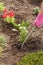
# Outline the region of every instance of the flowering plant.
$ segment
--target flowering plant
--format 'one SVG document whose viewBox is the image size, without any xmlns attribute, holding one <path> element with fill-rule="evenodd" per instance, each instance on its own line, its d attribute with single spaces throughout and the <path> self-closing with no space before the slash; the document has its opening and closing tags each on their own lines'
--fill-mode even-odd
<svg viewBox="0 0 43 65">
<path fill-rule="evenodd" d="M 19 36 L 19 41 L 22 42 L 24 41 L 28 33 L 28 30 L 27 29 L 29 25 L 29 22 L 27 21 L 22 21 L 22 23 L 18 24 L 16 24 L 15 19 L 15 15 L 13 11 L 8 11 L 4 5 L 5 4 L 1 3 L 0 11 L 3 11 L 2 17 L 4 21 L 5 22 L 10 23 L 18 30 L 20 35 Z"/>
</svg>

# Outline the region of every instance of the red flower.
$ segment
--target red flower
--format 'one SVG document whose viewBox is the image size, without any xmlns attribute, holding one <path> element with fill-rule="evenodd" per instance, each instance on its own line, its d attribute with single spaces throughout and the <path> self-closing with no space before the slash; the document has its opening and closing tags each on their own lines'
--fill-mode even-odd
<svg viewBox="0 0 43 65">
<path fill-rule="evenodd" d="M 7 11 L 6 14 L 5 12 L 2 16 L 2 18 L 6 18 L 8 15 Z"/>
<path fill-rule="evenodd" d="M 6 7 L 3 11 L 3 12 L 7 12 L 7 11 Z"/>
<path fill-rule="evenodd" d="M 13 17 L 14 16 L 14 12 L 12 11 L 9 12 L 10 17 Z"/>
<path fill-rule="evenodd" d="M 4 11 L 4 15 L 3 13 L 2 18 L 6 18 L 7 16 L 14 17 L 14 12 L 12 11 L 8 12 L 5 8 Z"/>
</svg>

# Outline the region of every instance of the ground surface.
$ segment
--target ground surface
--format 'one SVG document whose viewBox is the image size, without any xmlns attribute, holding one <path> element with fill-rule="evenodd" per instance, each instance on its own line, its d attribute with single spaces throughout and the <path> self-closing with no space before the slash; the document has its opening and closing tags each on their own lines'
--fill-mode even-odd
<svg viewBox="0 0 43 65">
<path fill-rule="evenodd" d="M 20 58 L 29 52 L 31 52 L 43 49 L 43 25 L 40 29 L 36 29 L 33 33 L 31 37 L 27 43 L 25 44 L 23 49 L 20 49 L 16 46 L 18 46 L 18 33 L 16 32 L 14 32 L 10 29 L 15 28 L 13 26 L 3 22 L 4 21 L 0 21 L 0 33 L 2 33 L 7 37 L 9 42 L 8 43 L 8 48 L 4 53 L 4 57 L 3 55 L 2 60 L 0 57 L 0 65 L 16 65 L 16 64 L 20 59 Z M 5 3 L 6 7 L 8 7 L 10 10 L 9 6 L 11 3 L 12 2 L 14 6 L 15 7 L 10 8 L 13 9 L 15 12 L 15 16 L 17 24 L 18 22 L 19 24 L 21 20 L 28 20 L 32 22 L 35 20 L 36 16 L 32 15 L 33 8 L 37 6 L 40 6 L 41 0 L 37 0 L 39 1 L 37 2 L 34 0 L 33 1 L 33 2 L 30 0 L 0 0 L 1 1 Z M 2 64 L 3 63 L 5 64 Z"/>
</svg>

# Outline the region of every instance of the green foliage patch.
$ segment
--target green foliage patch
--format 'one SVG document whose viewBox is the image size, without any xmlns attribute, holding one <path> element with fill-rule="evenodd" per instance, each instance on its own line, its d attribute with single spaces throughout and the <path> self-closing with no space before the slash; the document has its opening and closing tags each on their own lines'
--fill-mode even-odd
<svg viewBox="0 0 43 65">
<path fill-rule="evenodd" d="M 37 52 L 29 53 L 22 58 L 21 61 L 18 62 L 17 65 L 43 65 L 43 51 L 39 51 Z"/>
<path fill-rule="evenodd" d="M 0 47 L 5 47 L 6 45 L 6 40 L 5 36 L 1 35 L 0 36 Z"/>
</svg>

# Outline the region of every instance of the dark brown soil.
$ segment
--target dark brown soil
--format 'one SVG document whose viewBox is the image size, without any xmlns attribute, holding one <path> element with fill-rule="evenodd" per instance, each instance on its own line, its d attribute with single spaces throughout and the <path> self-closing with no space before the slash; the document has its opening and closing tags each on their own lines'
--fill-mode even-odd
<svg viewBox="0 0 43 65">
<path fill-rule="evenodd" d="M 20 58 L 29 52 L 31 52 L 41 50 L 43 49 L 43 25 L 40 29 L 36 29 L 33 33 L 29 40 L 28 41 L 24 46 L 22 50 L 20 47 L 17 46 L 19 45 L 18 38 L 18 32 L 16 32 L 12 31 L 12 28 L 15 28 L 10 24 L 5 23 L 2 21 L 0 21 L 0 33 L 4 34 L 6 37 L 6 39 L 7 37 L 9 42 L 8 43 L 7 50 L 4 51 L 4 55 L 1 59 L 0 57 L 0 65 L 16 65 L 17 63 L 20 59 Z M 38 2 L 36 4 L 36 0 L 6 0 L 0 0 L 1 1 L 5 3 L 6 7 L 10 9 L 10 8 L 14 10 L 15 14 L 16 22 L 19 23 L 20 23 L 21 20 L 28 20 L 32 22 L 35 20 L 36 16 L 32 15 L 33 8 L 37 6 L 39 6 L 40 8 L 41 3 L 40 5 L 41 1 L 41 0 L 40 1 L 38 0 L 37 0 Z M 12 4 L 15 6 L 13 7 L 8 6 L 11 4 L 12 1 Z M 2 64 L 3 63 L 5 64 Z"/>
</svg>

